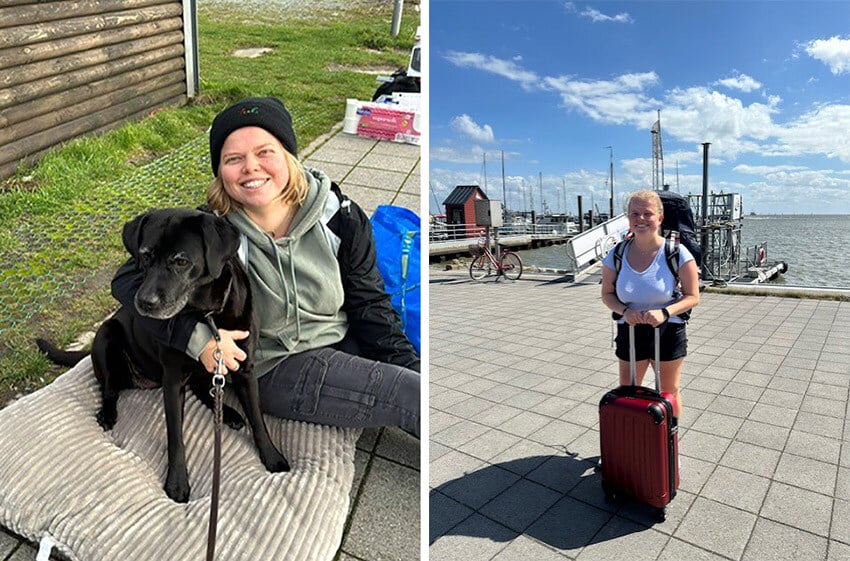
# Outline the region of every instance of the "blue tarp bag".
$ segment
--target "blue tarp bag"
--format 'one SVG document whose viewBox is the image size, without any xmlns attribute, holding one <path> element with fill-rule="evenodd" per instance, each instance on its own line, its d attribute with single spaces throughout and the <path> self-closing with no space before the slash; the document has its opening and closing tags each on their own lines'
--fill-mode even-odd
<svg viewBox="0 0 850 561">
<path fill-rule="evenodd" d="M 380 205 L 371 218 L 371 222 L 376 246 L 378 268 L 384 280 L 386 291 L 391 297 L 392 304 L 401 317 L 404 332 L 419 354 L 421 341 L 421 276 L 420 268 L 421 250 L 421 223 L 417 214 L 406 208 L 389 205 Z"/>
</svg>

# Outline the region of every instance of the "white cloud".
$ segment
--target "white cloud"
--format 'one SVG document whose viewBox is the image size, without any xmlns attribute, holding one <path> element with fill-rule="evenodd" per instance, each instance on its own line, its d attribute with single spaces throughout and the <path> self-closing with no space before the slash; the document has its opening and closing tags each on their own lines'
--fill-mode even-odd
<svg viewBox="0 0 850 561">
<path fill-rule="evenodd" d="M 837 36 L 826 39 L 820 39 L 811 41 L 805 45 L 805 50 L 811 57 L 824 63 L 828 66 L 831 72 L 836 75 L 840 75 L 846 73 L 850 73 L 850 39 L 843 39 Z"/>
<path fill-rule="evenodd" d="M 760 165 L 762 166 L 742 164 L 734 167 L 733 171 L 744 174 L 753 175 L 758 175 L 762 176 L 780 172 L 797 171 L 805 170 L 805 166 L 781 165 L 774 166 Z"/>
<path fill-rule="evenodd" d="M 657 83 L 659 77 L 653 72 L 628 74 L 617 77 L 612 80 L 577 80 L 570 76 L 552 77 L 545 77 L 542 82 L 547 88 L 558 92 L 565 107 L 583 112 L 592 118 L 601 122 L 618 124 L 644 122 L 650 112 L 659 106 L 658 102 L 650 98 L 643 90 Z"/>
<path fill-rule="evenodd" d="M 533 72 L 525 70 L 513 62 L 490 56 L 486 56 L 479 53 L 459 52 L 451 51 L 446 56 L 445 58 L 457 66 L 467 68 L 475 68 L 505 77 L 520 84 L 524 88 L 528 90 L 532 89 L 539 81 L 539 77 Z"/>
<path fill-rule="evenodd" d="M 813 110 L 785 126 L 776 128 L 777 144 L 765 147 L 767 155 L 783 155 L 822 154 L 830 158 L 837 158 L 844 162 L 850 163 L 850 137 L 847 132 L 850 121 L 850 105 L 827 105 Z"/>
<path fill-rule="evenodd" d="M 588 18 L 595 23 L 607 23 L 611 22 L 616 23 L 633 23 L 633 20 L 629 14 L 625 12 L 612 16 L 607 15 L 594 8 L 588 7 L 580 13 L 573 2 L 567 2 L 564 6 L 567 11 L 577 13 L 582 17 Z"/>
<path fill-rule="evenodd" d="M 428 158 L 432 161 L 436 161 L 459 164 L 468 164 L 481 163 L 483 160 L 484 149 L 477 145 L 473 145 L 460 148 L 453 146 L 431 147 Z"/>
<path fill-rule="evenodd" d="M 494 73 L 516 82 L 529 92 L 549 91 L 557 93 L 565 109 L 582 113 L 598 123 L 631 125 L 647 132 L 656 118 L 656 109 L 662 109 L 662 128 L 665 138 L 694 143 L 696 149 L 702 142 L 710 142 L 712 158 L 734 160 L 743 154 L 752 153 L 770 157 L 821 155 L 850 163 L 850 137 L 846 134 L 850 123 L 850 105 L 823 105 L 787 122 L 780 122 L 782 97 L 764 94 L 760 101 L 747 104 L 737 97 L 706 87 L 675 88 L 655 95 L 654 89 L 660 82 L 659 76 L 653 71 L 616 76 L 608 80 L 592 80 L 568 76 L 541 76 L 513 62 L 475 53 L 453 53 L 448 59 L 460 66 L 467 66 Z M 735 85 L 740 90 L 758 83 L 748 75 L 738 74 L 726 86 Z"/>
<path fill-rule="evenodd" d="M 494 142 L 494 133 L 491 125 L 478 125 L 467 113 L 452 119 L 450 125 L 456 131 L 468 137 L 474 141 L 484 143 L 490 143 Z"/>
<path fill-rule="evenodd" d="M 731 89 L 737 89 L 749 93 L 762 87 L 762 84 L 746 74 L 739 73 L 732 77 L 719 80 L 716 83 Z"/>
</svg>

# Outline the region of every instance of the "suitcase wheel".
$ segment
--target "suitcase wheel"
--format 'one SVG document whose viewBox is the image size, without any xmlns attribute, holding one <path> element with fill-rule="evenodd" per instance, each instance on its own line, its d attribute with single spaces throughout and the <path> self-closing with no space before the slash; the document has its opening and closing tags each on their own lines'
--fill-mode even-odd
<svg viewBox="0 0 850 561">
<path fill-rule="evenodd" d="M 659 522 L 663 522 L 666 521 L 667 510 L 666 506 L 661 508 L 656 509 L 656 517 Z"/>
</svg>

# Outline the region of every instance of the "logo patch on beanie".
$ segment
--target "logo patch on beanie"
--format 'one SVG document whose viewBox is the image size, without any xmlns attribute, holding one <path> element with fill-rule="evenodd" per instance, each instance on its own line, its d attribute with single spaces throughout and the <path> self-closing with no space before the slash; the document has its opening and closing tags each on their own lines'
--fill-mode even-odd
<svg viewBox="0 0 850 561">
<path fill-rule="evenodd" d="M 253 114 L 257 114 L 259 112 L 259 108 L 258 106 L 254 106 L 252 107 L 243 107 L 239 109 L 238 110 L 238 114 L 244 116 Z"/>
</svg>

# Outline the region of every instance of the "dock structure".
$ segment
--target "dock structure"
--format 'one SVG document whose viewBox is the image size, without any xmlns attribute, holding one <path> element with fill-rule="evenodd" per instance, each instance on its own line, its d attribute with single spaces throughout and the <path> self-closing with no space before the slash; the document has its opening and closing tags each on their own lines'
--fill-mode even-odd
<svg viewBox="0 0 850 561">
<path fill-rule="evenodd" d="M 564 277 L 524 275 L 518 282 L 470 282 L 462 273 L 432 271 L 430 282 L 430 558 L 446 561 L 533 559 L 593 559 L 632 560 L 639 550 L 641 558 L 734 560 L 769 559 L 825 561 L 850 558 L 850 423 L 847 404 L 850 387 L 850 302 L 771 295 L 768 286 L 760 286 L 758 296 L 704 292 L 688 326 L 688 350 L 682 378 L 683 413 L 679 430 L 681 484 L 664 523 L 654 521 L 652 510 L 630 502 L 605 503 L 595 466 L 599 457 L 598 404 L 603 394 L 617 383 L 618 366 L 612 345 L 613 321 L 601 301 L 597 275 L 575 283 Z"/>
<path fill-rule="evenodd" d="M 463 224 L 437 229 L 432 226 L 429 232 L 429 256 L 433 261 L 452 256 L 468 255 L 472 247 L 482 243 L 485 235 L 484 227 Z M 504 227 L 499 228 L 499 244 L 513 249 L 528 249 L 564 243 L 575 234 L 565 226 L 541 225 L 524 225 Z"/>
</svg>

